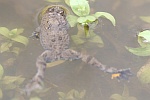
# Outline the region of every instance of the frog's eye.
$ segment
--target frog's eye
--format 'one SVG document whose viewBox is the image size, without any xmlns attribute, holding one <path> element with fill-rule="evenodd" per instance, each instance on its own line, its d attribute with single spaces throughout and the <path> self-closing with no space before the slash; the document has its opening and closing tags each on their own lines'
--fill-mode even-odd
<svg viewBox="0 0 150 100">
<path fill-rule="evenodd" d="M 54 8 L 49 8 L 48 12 L 49 11 L 50 12 L 54 12 Z"/>
<path fill-rule="evenodd" d="M 64 11 L 62 10 L 58 13 L 63 16 L 64 15 Z"/>
</svg>

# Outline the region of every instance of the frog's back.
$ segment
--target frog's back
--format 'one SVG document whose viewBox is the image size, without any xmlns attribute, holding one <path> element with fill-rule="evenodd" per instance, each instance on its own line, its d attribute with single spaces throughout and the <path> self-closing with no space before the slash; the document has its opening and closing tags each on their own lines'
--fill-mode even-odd
<svg viewBox="0 0 150 100">
<path fill-rule="evenodd" d="M 61 51 L 68 48 L 69 42 L 69 37 L 67 33 L 68 27 L 68 22 L 67 22 L 65 13 L 63 8 L 56 6 L 49 8 L 42 17 L 40 27 L 40 40 L 42 45 L 44 49 L 53 50 L 59 50 Z"/>
</svg>

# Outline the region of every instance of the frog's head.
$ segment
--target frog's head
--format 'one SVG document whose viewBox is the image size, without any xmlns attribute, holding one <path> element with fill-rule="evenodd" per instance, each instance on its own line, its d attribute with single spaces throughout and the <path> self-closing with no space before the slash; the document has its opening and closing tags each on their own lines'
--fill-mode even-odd
<svg viewBox="0 0 150 100">
<path fill-rule="evenodd" d="M 47 13 L 58 14 L 56 15 L 62 16 L 66 16 L 66 14 L 65 9 L 60 6 L 53 6 L 47 9 Z"/>
</svg>

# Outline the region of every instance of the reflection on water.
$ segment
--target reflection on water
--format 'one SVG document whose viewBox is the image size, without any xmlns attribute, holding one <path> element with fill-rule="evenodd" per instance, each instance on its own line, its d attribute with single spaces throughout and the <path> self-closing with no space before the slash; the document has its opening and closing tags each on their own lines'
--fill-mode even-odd
<svg viewBox="0 0 150 100">
<path fill-rule="evenodd" d="M 137 79 L 136 74 L 140 67 L 145 64 L 147 57 L 138 57 L 133 55 L 126 50 L 124 46 L 128 46 L 137 47 L 138 44 L 136 36 L 137 32 L 141 30 L 146 24 L 139 19 L 139 16 L 149 15 L 149 6 L 150 0 L 142 0 L 144 1 L 136 0 L 125 1 L 119 0 L 89 0 L 91 7 L 91 13 L 99 11 L 103 11 L 111 13 L 116 19 L 117 24 L 114 28 L 111 23 L 104 19 L 99 19 L 100 22 L 95 31 L 104 41 L 104 47 L 100 48 L 92 44 L 88 44 L 88 49 L 86 45 L 81 46 L 86 48 L 86 52 L 100 60 L 103 63 L 109 66 L 114 66 L 118 68 L 126 68 L 130 67 L 135 75 L 129 82 L 117 82 L 117 80 L 111 80 L 110 76 L 93 67 L 81 62 L 80 60 L 70 62 L 68 61 L 54 67 L 47 68 L 45 75 L 45 80 L 46 86 L 49 90 L 38 95 L 43 100 L 50 100 L 46 98 L 51 98 L 54 100 L 58 100 L 59 96 L 57 92 L 62 92 L 66 94 L 73 89 L 77 91 L 76 94 L 80 94 L 81 92 L 85 90 L 85 94 L 83 98 L 78 100 L 108 100 L 111 95 L 116 93 L 121 95 L 124 88 L 124 83 L 127 86 L 131 96 L 135 97 L 139 100 L 149 100 L 150 96 L 149 93 L 149 89 L 142 86 Z M 34 30 L 36 26 L 34 19 L 38 10 L 46 5 L 51 4 L 41 0 L 42 1 L 32 0 L 28 1 L 22 0 L 17 1 L 15 0 L 0 0 L 0 21 L 1 25 L 11 29 L 23 27 L 25 30 L 23 34 L 28 37 Z M 39 40 L 30 39 L 29 44 L 23 52 L 19 55 L 11 66 L 5 67 L 6 64 L 3 65 L 5 71 L 4 75 L 21 75 L 26 78 L 25 84 L 36 72 L 35 62 L 37 57 L 44 51 L 40 44 Z M 3 90 L 3 100 L 8 100 L 18 95 L 18 89 L 9 91 L 7 90 Z M 15 56 L 10 53 L 0 54 L 0 63 L 2 64 L 8 59 Z M 76 28 L 74 28 L 69 30 L 70 35 L 76 34 Z M 75 48 L 76 46 L 72 43 L 71 47 Z M 83 52 L 85 51 L 80 48 L 76 48 Z"/>
</svg>

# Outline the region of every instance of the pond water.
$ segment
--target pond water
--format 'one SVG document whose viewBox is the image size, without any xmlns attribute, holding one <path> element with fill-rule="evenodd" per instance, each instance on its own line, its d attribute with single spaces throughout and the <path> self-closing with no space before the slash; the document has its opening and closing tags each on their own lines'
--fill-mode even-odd
<svg viewBox="0 0 150 100">
<path fill-rule="evenodd" d="M 128 0 L 130 1 L 122 0 L 88 0 L 91 8 L 91 13 L 94 13 L 98 11 L 102 11 L 110 13 L 115 17 L 116 21 L 116 25 L 115 27 L 107 20 L 103 18 L 99 19 L 99 23 L 94 31 L 101 37 L 104 43 L 104 47 L 98 47 L 97 45 L 89 44 L 87 46 L 87 43 L 77 48 L 77 44 L 75 46 L 71 40 L 71 47 L 87 53 L 95 57 L 104 64 L 108 66 L 112 66 L 118 68 L 130 68 L 134 75 L 130 80 L 130 82 L 123 81 L 119 82 L 115 79 L 112 80 L 110 75 L 103 72 L 96 68 L 91 66 L 84 63 L 79 60 L 73 61 L 67 61 L 59 65 L 52 67 L 46 69 L 45 78 L 45 85 L 49 90 L 40 94 L 30 95 L 33 97 L 37 96 L 43 100 L 47 100 L 51 99 L 54 100 L 58 100 L 59 97 L 58 92 L 62 92 L 67 93 L 71 90 L 74 89 L 80 92 L 86 90 L 85 96 L 81 99 L 75 99 L 78 100 L 110 100 L 110 96 L 114 94 L 118 94 L 122 95 L 124 90 L 124 86 L 127 86 L 129 91 L 129 96 L 133 96 L 139 100 L 149 100 L 150 96 L 150 89 L 145 87 L 141 84 L 136 76 L 136 74 L 140 67 L 144 65 L 149 57 L 139 57 L 132 54 L 125 49 L 125 46 L 134 47 L 138 47 L 137 39 L 136 34 L 140 31 L 145 28 L 149 28 L 149 25 L 139 19 L 139 16 L 148 16 L 150 12 L 149 8 L 150 0 Z M 52 3 L 41 0 L 0 0 L 0 25 L 9 29 L 20 28 L 24 28 L 23 36 L 29 37 L 38 25 L 36 20 L 37 14 L 42 7 L 49 5 L 57 4 L 62 5 L 66 5 L 63 3 Z M 23 50 L 17 57 L 12 53 L 0 53 L 0 62 L 3 66 L 5 71 L 4 75 L 14 76 L 18 76 L 20 75 L 25 78 L 25 81 L 21 84 L 20 88 L 23 88 L 26 83 L 34 76 L 36 72 L 36 68 L 35 63 L 38 56 L 44 51 L 41 45 L 39 40 L 35 39 L 29 39 L 29 44 L 25 48 L 19 45 Z M 3 100 L 25 100 L 23 97 L 19 96 L 19 92 L 18 89 L 6 90 L 1 87 L 3 92 Z M 11 65 L 5 64 L 8 58 L 16 58 Z M 77 28 L 71 28 L 68 33 L 72 35 L 77 33 Z M 62 99 L 65 100 L 76 100 L 74 99 Z M 16 97 L 20 99 L 11 99 Z M 118 100 L 124 100 L 122 99 L 115 99 Z M 135 100 L 134 98 L 129 100 Z"/>
</svg>

